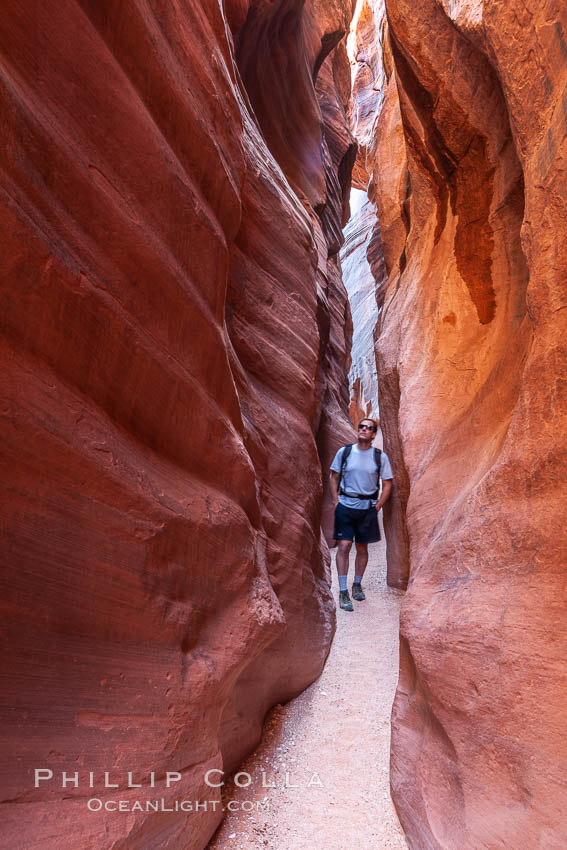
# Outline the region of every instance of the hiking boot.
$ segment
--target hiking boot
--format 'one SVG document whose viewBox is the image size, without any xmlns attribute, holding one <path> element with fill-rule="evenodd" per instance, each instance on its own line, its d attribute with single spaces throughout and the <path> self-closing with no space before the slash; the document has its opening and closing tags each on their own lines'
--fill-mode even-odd
<svg viewBox="0 0 567 850">
<path fill-rule="evenodd" d="M 352 595 L 354 600 L 359 601 L 364 601 L 366 598 L 361 586 L 361 583 L 353 583 L 352 588 Z"/>
<path fill-rule="evenodd" d="M 339 591 L 339 605 L 341 609 L 353 612 L 354 608 L 350 599 L 348 591 L 349 590 Z"/>
</svg>

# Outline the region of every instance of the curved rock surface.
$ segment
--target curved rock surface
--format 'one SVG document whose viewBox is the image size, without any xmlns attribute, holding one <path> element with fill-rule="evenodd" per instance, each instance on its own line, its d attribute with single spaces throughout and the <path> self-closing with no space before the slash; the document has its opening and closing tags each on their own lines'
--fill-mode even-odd
<svg viewBox="0 0 567 850">
<path fill-rule="evenodd" d="M 388 22 L 384 38 L 385 100 L 371 140 L 366 164 L 379 216 L 388 278 L 379 325 L 378 356 L 381 413 L 386 448 L 394 457 L 396 481 L 402 480 L 403 498 L 388 541 L 407 553 L 408 592 L 403 605 L 401 676 L 393 713 L 392 789 L 410 846 L 422 850 L 477 850 L 496 847 L 557 850 L 567 845 L 565 818 L 567 757 L 565 730 L 565 551 L 567 368 L 565 292 L 567 224 L 565 209 L 567 12 L 559 3 L 442 2 L 438 0 L 386 0 Z"/>
<path fill-rule="evenodd" d="M 334 606 L 328 587 L 328 553 L 319 531 L 323 471 L 348 425 L 344 388 L 350 319 L 336 259 L 355 149 L 345 118 L 349 78 L 342 40 L 352 13 L 351 0 L 326 5 L 206 0 L 201 4 L 96 0 L 50 4 L 24 0 L 5 4 L 0 22 L 3 162 L 0 222 L 4 247 L 1 356 L 5 389 L 2 406 L 4 509 L 3 655 L 4 686 L 3 847 L 58 847 L 95 848 L 203 848 L 222 815 L 219 806 L 192 812 L 88 812 L 86 800 L 197 801 L 219 801 L 219 791 L 203 784 L 206 769 L 230 770 L 256 742 L 267 707 L 302 690 L 321 670 L 334 629 Z M 34 788 L 34 767 L 53 771 L 53 778 Z M 104 788 L 104 771 L 118 787 Z M 180 773 L 168 789 L 167 771 Z"/>
</svg>

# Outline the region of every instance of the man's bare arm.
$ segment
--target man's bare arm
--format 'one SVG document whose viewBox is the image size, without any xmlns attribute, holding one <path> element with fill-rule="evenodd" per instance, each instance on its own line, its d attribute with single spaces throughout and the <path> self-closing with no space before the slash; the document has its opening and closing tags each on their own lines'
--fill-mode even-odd
<svg viewBox="0 0 567 850">
<path fill-rule="evenodd" d="M 382 491 L 379 499 L 376 504 L 376 510 L 379 511 L 388 499 L 391 493 L 393 481 L 392 479 L 382 479 Z"/>
<path fill-rule="evenodd" d="M 339 472 L 331 471 L 330 478 L 331 501 L 335 507 L 338 503 L 338 487 L 340 476 Z"/>
</svg>

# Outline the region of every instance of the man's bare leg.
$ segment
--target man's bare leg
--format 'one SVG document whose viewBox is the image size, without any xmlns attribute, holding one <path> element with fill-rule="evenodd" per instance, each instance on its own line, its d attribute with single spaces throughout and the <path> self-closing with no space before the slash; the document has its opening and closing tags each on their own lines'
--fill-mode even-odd
<svg viewBox="0 0 567 850">
<path fill-rule="evenodd" d="M 339 576 L 345 576 L 348 574 L 349 562 L 349 556 L 353 541 L 343 540 L 338 542 L 338 547 L 336 559 L 337 572 Z"/>
<path fill-rule="evenodd" d="M 364 574 L 368 561 L 368 545 L 356 543 L 355 576 L 361 580 Z"/>
<path fill-rule="evenodd" d="M 339 604 L 341 609 L 349 611 L 353 611 L 353 606 L 349 596 L 346 584 L 349 565 L 349 555 L 352 545 L 351 541 L 343 540 L 338 542 L 338 547 L 336 559 L 337 571 L 339 579 Z"/>
<path fill-rule="evenodd" d="M 355 575 L 352 588 L 353 598 L 357 601 L 362 601 L 366 598 L 361 586 L 361 582 L 368 562 L 368 548 L 367 544 L 362 544 L 356 543 Z"/>
</svg>

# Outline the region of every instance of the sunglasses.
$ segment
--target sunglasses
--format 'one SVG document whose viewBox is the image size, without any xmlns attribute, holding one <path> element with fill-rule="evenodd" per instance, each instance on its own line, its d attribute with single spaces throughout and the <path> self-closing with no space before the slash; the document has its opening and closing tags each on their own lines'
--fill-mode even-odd
<svg viewBox="0 0 567 850">
<path fill-rule="evenodd" d="M 374 431 L 374 427 L 370 425 L 360 425 L 359 427 L 358 425 L 358 430 L 367 430 Z"/>
</svg>

